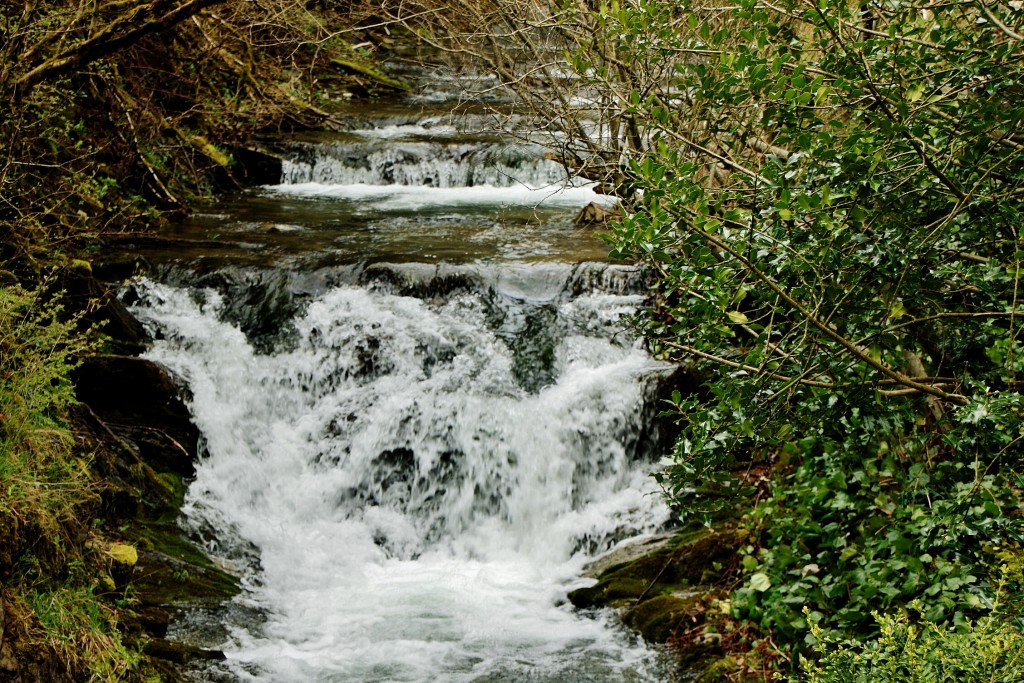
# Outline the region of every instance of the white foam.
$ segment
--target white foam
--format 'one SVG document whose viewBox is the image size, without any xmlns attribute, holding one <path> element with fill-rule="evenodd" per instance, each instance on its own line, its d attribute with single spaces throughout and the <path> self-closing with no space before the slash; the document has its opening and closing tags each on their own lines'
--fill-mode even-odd
<svg viewBox="0 0 1024 683">
<path fill-rule="evenodd" d="M 563 680 L 586 669 L 590 680 L 646 680 L 652 654 L 603 621 L 579 615 L 561 603 L 593 548 L 609 548 L 626 528 L 639 535 L 657 529 L 668 515 L 646 470 L 623 445 L 640 428 L 644 378 L 662 367 L 641 351 L 608 339 L 609 320 L 635 304 L 634 298 L 596 295 L 561 304 L 557 381 L 533 394 L 516 385 L 511 350 L 489 325 L 490 308 L 477 293 L 433 303 L 352 287 L 334 289 L 313 302 L 296 322 L 296 348 L 258 356 L 237 329 L 218 319 L 219 297 L 208 293 L 202 307 L 184 290 L 143 282 L 146 293 L 135 312 L 164 333 L 149 355 L 188 379 L 196 421 L 206 437 L 208 453 L 188 494 L 186 513 L 193 524 L 229 529 L 259 549 L 260 569 L 249 577 L 247 599 L 268 613 L 264 626 L 239 625 L 224 648 L 234 672 L 259 682 L 380 681 Z M 551 277 L 520 273 L 505 279 L 511 306 Z"/>
<path fill-rule="evenodd" d="M 580 208 L 592 202 L 608 205 L 615 203 L 611 197 L 593 192 L 592 186 L 576 187 L 565 187 L 558 185 L 535 187 L 524 185 L 508 187 L 481 186 L 444 188 L 402 185 L 328 184 L 315 182 L 265 186 L 266 190 L 277 193 L 304 196 L 333 198 L 367 203 L 367 211 L 375 210 L 382 211 L 411 210 L 433 207 L 464 207 L 478 205 L 548 208 Z"/>
</svg>

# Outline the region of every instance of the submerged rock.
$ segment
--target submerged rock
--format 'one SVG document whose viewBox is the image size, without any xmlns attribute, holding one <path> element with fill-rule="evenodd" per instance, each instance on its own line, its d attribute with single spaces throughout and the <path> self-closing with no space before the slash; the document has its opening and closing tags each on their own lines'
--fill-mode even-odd
<svg viewBox="0 0 1024 683">
<path fill-rule="evenodd" d="M 577 225 L 584 226 L 601 225 L 622 216 L 622 212 L 618 206 L 614 206 L 610 207 L 596 202 L 591 202 L 582 209 L 575 221 Z"/>
</svg>

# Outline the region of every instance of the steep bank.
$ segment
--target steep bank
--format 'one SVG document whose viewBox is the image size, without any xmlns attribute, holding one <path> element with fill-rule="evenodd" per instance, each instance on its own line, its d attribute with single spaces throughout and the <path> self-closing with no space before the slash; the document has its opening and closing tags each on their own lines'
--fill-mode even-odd
<svg viewBox="0 0 1024 683">
<path fill-rule="evenodd" d="M 192 548 L 174 524 L 184 489 L 183 478 L 191 475 L 199 436 L 172 380 L 160 366 L 127 355 L 87 355 L 68 378 L 69 360 L 25 348 L 34 331 L 23 316 L 31 305 L 17 309 L 5 296 L 3 348 L 21 367 L 4 364 L 17 383 L 19 373 L 51 373 L 61 387 L 75 386 L 79 400 L 38 426 L 30 412 L 23 412 L 27 383 L 3 384 L 4 412 L 5 498 L 0 510 L 5 531 L 0 544 L 0 560 L 5 584 L 0 603 L 0 680 L 15 682 L 133 679 L 169 669 L 159 662 L 171 655 L 199 654 L 160 646 L 168 620 L 168 609 L 179 601 L 228 597 L 236 590 L 234 581 Z M 114 299 L 96 305 L 90 315 L 122 322 L 118 337 L 107 339 L 111 348 L 139 348 L 144 341 L 137 324 Z M 98 287 L 90 274 L 71 273 L 63 283 L 67 291 L 78 292 Z M 58 409 L 64 401 L 37 397 L 37 405 L 44 410 Z M 73 329 L 63 329 L 69 340 L 75 337 Z"/>
</svg>

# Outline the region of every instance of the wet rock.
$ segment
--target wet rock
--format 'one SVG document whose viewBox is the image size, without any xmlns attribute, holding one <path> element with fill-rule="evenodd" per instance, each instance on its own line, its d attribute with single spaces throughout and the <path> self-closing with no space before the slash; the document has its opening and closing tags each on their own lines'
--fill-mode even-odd
<svg viewBox="0 0 1024 683">
<path fill-rule="evenodd" d="M 649 642 L 664 642 L 674 635 L 687 611 L 691 609 L 697 601 L 698 593 L 660 595 L 644 601 L 624 613 L 622 621 L 635 629 Z"/>
<path fill-rule="evenodd" d="M 622 567 L 642 557 L 659 551 L 671 544 L 676 537 L 676 533 L 664 533 L 627 543 L 607 553 L 587 564 L 584 568 L 583 576 L 596 579 L 602 574 L 612 567 Z"/>
<path fill-rule="evenodd" d="M 591 202 L 585 206 L 575 220 L 577 225 L 584 226 L 602 225 L 614 219 L 622 217 L 621 209 L 617 206 L 610 207 L 596 202 Z"/>
<path fill-rule="evenodd" d="M 216 565 L 190 542 L 173 523 L 139 523 L 129 533 L 138 539 L 139 555 L 132 584 L 143 607 L 164 607 L 194 602 L 219 602 L 235 595 L 240 591 L 237 579 Z"/>
<path fill-rule="evenodd" d="M 631 547 L 627 546 L 597 560 L 590 569 L 591 577 L 596 573 L 597 584 L 570 592 L 569 599 L 576 607 L 586 609 L 611 607 L 620 609 L 623 622 L 635 630 L 648 642 L 657 643 L 673 642 L 675 660 L 686 679 L 714 683 L 734 680 L 728 676 L 738 671 L 735 659 L 724 653 L 721 635 L 710 631 L 697 633 L 708 605 L 723 594 L 722 578 L 727 576 L 742 540 L 727 512 L 713 530 L 693 524 L 668 536 L 657 537 Z"/>
<path fill-rule="evenodd" d="M 226 658 L 223 652 L 219 650 L 208 650 L 179 643 L 160 638 L 155 638 L 146 643 L 144 650 L 146 655 L 179 664 L 184 664 L 196 661 L 221 661 Z"/>
<path fill-rule="evenodd" d="M 113 355 L 99 355 L 85 359 L 73 375 L 79 400 L 88 406 L 110 431 L 138 447 L 140 459 L 159 471 L 173 472 L 186 477 L 194 475 L 193 456 L 197 449 L 200 436 L 174 382 L 164 368 L 150 361 L 133 357 Z"/>
<path fill-rule="evenodd" d="M 288 341 L 293 332 L 292 322 L 305 303 L 304 295 L 296 289 L 292 274 L 278 269 L 255 270 L 244 268 L 231 268 L 216 271 L 200 278 L 197 284 L 215 289 L 223 295 L 221 318 L 238 326 L 259 353 L 267 353 L 284 341 Z"/>
<path fill-rule="evenodd" d="M 143 326 L 127 309 L 116 296 L 114 289 L 103 285 L 93 275 L 91 266 L 86 261 L 75 261 L 73 267 L 63 273 L 59 282 L 60 289 L 64 290 L 63 301 L 66 311 L 82 311 L 82 322 L 84 326 L 96 324 L 108 338 L 107 345 L 114 352 L 128 355 L 141 353 L 151 340 Z"/>
<path fill-rule="evenodd" d="M 711 531 L 698 527 L 679 534 L 670 542 L 655 544 L 654 550 L 609 566 L 600 574 L 595 585 L 575 590 L 568 595 L 570 602 L 579 608 L 612 607 L 626 608 L 625 620 L 638 628 L 644 636 L 653 642 L 662 642 L 670 636 L 675 624 L 669 622 L 680 613 L 682 596 L 701 595 L 701 586 L 709 586 L 715 582 L 728 558 L 735 554 L 738 543 L 735 532 L 728 528 Z"/>
<path fill-rule="evenodd" d="M 244 146 L 240 145 L 229 148 L 234 163 L 231 174 L 234 179 L 241 184 L 250 186 L 278 184 L 281 180 L 282 170 L 282 156 L 256 145 L 251 144 Z"/>
</svg>

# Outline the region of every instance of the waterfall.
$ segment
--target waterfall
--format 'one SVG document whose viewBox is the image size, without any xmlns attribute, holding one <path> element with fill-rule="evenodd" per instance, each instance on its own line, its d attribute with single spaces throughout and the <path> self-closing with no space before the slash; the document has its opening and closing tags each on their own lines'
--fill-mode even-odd
<svg viewBox="0 0 1024 683">
<path fill-rule="evenodd" d="M 574 207 L 591 202 L 610 203 L 610 199 L 592 192 L 592 183 L 577 177 L 568 177 L 563 167 L 539 144 L 464 133 L 445 125 L 405 124 L 336 134 L 327 139 L 299 140 L 285 146 L 281 184 L 267 188 L 285 194 L 345 198 L 376 202 L 378 209 L 414 209 L 430 206 L 497 204 Z"/>
<path fill-rule="evenodd" d="M 260 616 L 229 622 L 224 670 L 240 680 L 280 683 L 362 681 L 657 681 L 655 655 L 605 614 L 580 615 L 564 602 L 586 562 L 625 539 L 661 529 L 669 515 L 651 479 L 654 394 L 669 368 L 642 351 L 621 320 L 642 303 L 642 278 L 632 267 L 562 258 L 523 259 L 506 255 L 460 262 L 377 261 L 299 271 L 275 264 L 258 273 L 249 265 L 204 274 L 172 258 L 152 276 L 130 284 L 134 311 L 158 338 L 148 356 L 168 367 L 188 386 L 194 419 L 205 437 L 202 458 L 186 499 L 184 524 L 242 577 L 245 590 L 237 602 Z M 368 152 L 409 132 L 384 131 L 355 140 L 299 145 L 274 195 L 302 194 L 317 205 L 310 215 L 320 222 L 336 200 L 386 196 L 407 208 L 441 200 L 464 220 L 496 197 L 521 199 L 555 178 L 537 162 L 521 163 L 524 147 L 502 143 L 415 141 Z M 555 234 L 594 193 L 584 186 L 546 190 L 557 210 L 540 231 Z M 392 240 L 400 244 L 405 223 L 384 204 L 365 220 L 397 225 Z M 529 175 L 519 186 L 495 182 L 517 168 Z M 271 308 L 279 321 L 263 320 Z"/>
</svg>

